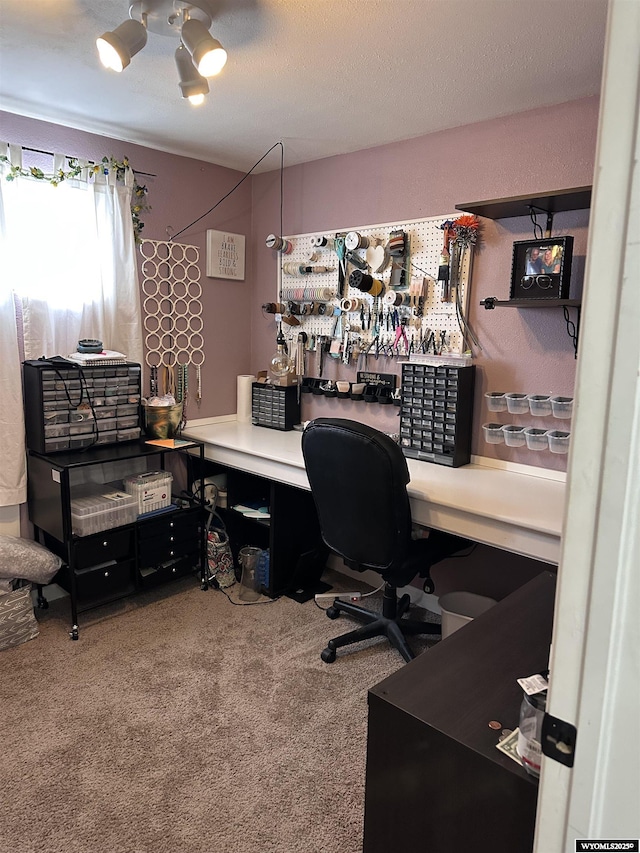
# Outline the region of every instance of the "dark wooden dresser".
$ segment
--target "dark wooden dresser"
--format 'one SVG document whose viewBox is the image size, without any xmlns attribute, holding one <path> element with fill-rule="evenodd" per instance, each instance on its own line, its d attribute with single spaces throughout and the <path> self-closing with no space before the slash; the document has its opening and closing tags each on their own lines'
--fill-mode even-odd
<svg viewBox="0 0 640 853">
<path fill-rule="evenodd" d="M 545 670 L 549 662 L 556 574 L 545 571 L 482 615 L 369 690 L 369 709 L 363 853 L 530 853 L 533 844 L 538 784 L 522 767 L 495 748 L 501 731 L 490 728 L 489 721 L 498 721 L 502 728 L 517 728 L 522 692 L 515 679 Z"/>
</svg>

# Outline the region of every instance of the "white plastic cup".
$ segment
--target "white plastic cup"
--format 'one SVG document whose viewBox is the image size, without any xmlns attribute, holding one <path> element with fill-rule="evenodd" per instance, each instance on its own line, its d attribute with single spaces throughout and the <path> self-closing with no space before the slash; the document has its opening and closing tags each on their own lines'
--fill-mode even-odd
<svg viewBox="0 0 640 853">
<path fill-rule="evenodd" d="M 549 430 L 547 434 L 549 449 L 552 453 L 561 454 L 567 454 L 569 449 L 570 436 L 570 432 L 558 430 Z"/>
<path fill-rule="evenodd" d="M 573 401 L 573 397 L 557 396 L 553 396 L 551 399 L 552 413 L 554 417 L 562 419 L 568 419 L 572 417 Z"/>
<path fill-rule="evenodd" d="M 481 426 L 484 432 L 485 442 L 492 444 L 500 444 L 504 443 L 504 433 L 502 429 L 502 425 L 497 423 L 488 423 Z"/>
<path fill-rule="evenodd" d="M 530 413 L 534 416 L 548 416 L 552 414 L 552 410 L 551 399 L 549 395 L 541 395 L 537 394 L 535 395 L 529 395 L 528 398 Z"/>
<path fill-rule="evenodd" d="M 488 411 L 498 412 L 507 410 L 507 401 L 503 392 L 488 392 L 484 394 Z"/>
<path fill-rule="evenodd" d="M 547 434 L 547 430 L 532 427 L 523 429 L 526 443 L 529 450 L 538 451 L 547 450 L 549 446 Z"/>
<path fill-rule="evenodd" d="M 504 436 L 504 441 L 507 446 L 516 447 L 525 446 L 526 440 L 524 433 L 524 427 L 513 425 L 504 425 L 502 428 Z"/>
<path fill-rule="evenodd" d="M 529 404 L 527 395 L 522 393 L 516 393 L 513 392 L 505 394 L 508 411 L 513 414 L 525 414 L 529 412 Z"/>
</svg>

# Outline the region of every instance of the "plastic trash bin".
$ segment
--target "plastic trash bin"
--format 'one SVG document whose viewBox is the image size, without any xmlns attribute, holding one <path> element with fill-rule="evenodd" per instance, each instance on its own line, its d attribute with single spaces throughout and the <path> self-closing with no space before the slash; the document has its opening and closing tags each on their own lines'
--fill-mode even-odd
<svg viewBox="0 0 640 853">
<path fill-rule="evenodd" d="M 457 591 L 444 594 L 439 598 L 442 620 L 442 640 L 451 634 L 485 612 L 497 603 L 495 599 L 468 592 Z"/>
</svg>

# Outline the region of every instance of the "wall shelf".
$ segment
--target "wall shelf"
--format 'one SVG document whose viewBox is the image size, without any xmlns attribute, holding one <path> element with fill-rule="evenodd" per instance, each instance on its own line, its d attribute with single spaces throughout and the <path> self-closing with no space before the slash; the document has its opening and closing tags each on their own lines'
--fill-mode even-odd
<svg viewBox="0 0 640 853">
<path fill-rule="evenodd" d="M 499 307 L 538 308 L 544 308 L 559 307 L 563 306 L 580 308 L 581 304 L 580 300 L 566 299 L 520 299 L 500 300 L 495 297 L 488 297 L 481 301 L 480 305 L 489 310 Z"/>
<path fill-rule="evenodd" d="M 567 332 L 572 341 L 574 349 L 574 357 L 577 357 L 578 338 L 580 321 L 581 304 L 581 300 L 565 299 L 520 299 L 500 300 L 495 297 L 488 297 L 480 301 L 480 305 L 487 310 L 491 310 L 497 307 L 532 308 L 547 308 L 562 307 L 564 312 L 564 317 L 567 328 Z M 568 308 L 575 307 L 577 316 L 575 323 L 570 319 Z"/>
<path fill-rule="evenodd" d="M 492 219 L 498 219 L 529 215 L 531 209 L 546 212 L 548 217 L 556 213 L 572 210 L 585 209 L 590 207 L 592 189 L 590 185 L 585 187 L 573 188 L 547 192 L 536 195 L 531 194 L 512 197 L 460 204 L 455 205 L 456 209 Z"/>
</svg>

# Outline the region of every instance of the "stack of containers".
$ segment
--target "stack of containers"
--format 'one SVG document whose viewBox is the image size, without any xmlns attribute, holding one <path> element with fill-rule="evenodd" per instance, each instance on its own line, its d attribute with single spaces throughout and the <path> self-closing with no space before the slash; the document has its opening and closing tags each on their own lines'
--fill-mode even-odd
<svg viewBox="0 0 640 853">
<path fill-rule="evenodd" d="M 134 498 L 137 509 L 137 514 L 141 515 L 161 509 L 169 506 L 171 502 L 172 473 L 165 471 L 154 471 L 126 477 L 123 481 L 125 491 Z"/>
<path fill-rule="evenodd" d="M 137 506 L 133 496 L 125 492 L 114 490 L 79 497 L 71 500 L 72 531 L 76 536 L 83 537 L 105 530 L 132 523 L 137 519 Z"/>
</svg>

